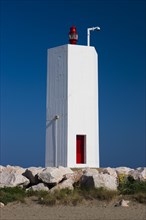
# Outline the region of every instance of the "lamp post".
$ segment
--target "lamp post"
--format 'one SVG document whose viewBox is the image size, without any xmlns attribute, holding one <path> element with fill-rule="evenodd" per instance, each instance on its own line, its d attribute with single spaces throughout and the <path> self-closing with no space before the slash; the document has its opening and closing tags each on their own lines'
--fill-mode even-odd
<svg viewBox="0 0 146 220">
<path fill-rule="evenodd" d="M 95 31 L 93 30 L 100 31 L 100 27 L 91 27 L 93 28 L 88 28 L 87 31 L 87 46 L 90 46 L 90 31 Z"/>
</svg>

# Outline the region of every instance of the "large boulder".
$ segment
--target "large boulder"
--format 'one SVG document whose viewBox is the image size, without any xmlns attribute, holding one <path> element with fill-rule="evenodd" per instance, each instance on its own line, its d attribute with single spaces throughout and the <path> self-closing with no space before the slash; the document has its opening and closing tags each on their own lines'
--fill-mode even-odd
<svg viewBox="0 0 146 220">
<path fill-rule="evenodd" d="M 110 174 L 105 174 L 101 173 L 96 176 L 93 176 L 95 187 L 98 188 L 102 187 L 107 189 L 110 190 L 117 190 L 118 185 L 117 180 L 117 178 L 113 176 L 108 175 Z"/>
<path fill-rule="evenodd" d="M 116 179 L 117 177 L 117 173 L 115 169 L 116 168 L 112 168 L 108 167 L 107 168 L 103 168 L 103 171 L 102 171 L 105 175 L 105 173 L 110 175 L 111 176 L 115 177 Z"/>
<path fill-rule="evenodd" d="M 58 168 L 54 167 L 48 167 L 44 169 L 43 170 L 43 171 L 38 174 L 38 177 L 42 182 L 50 184 L 56 184 L 60 182 L 64 177 L 64 172 L 62 173 Z"/>
<path fill-rule="evenodd" d="M 84 171 L 82 170 L 77 170 L 72 173 L 71 174 L 67 174 L 65 175 L 66 179 L 71 179 L 74 183 L 78 183 L 80 181 L 81 177 L 82 176 Z"/>
<path fill-rule="evenodd" d="M 83 169 L 83 174 L 85 174 L 89 176 L 99 174 L 99 171 L 97 169 L 91 168 L 88 167 L 88 168 Z"/>
<path fill-rule="evenodd" d="M 74 188 L 73 186 L 74 182 L 72 179 L 73 178 L 68 178 L 70 179 L 65 180 L 62 182 L 53 187 L 50 191 L 53 192 L 56 190 L 64 189 L 67 188 L 71 190 L 75 189 Z"/>
<path fill-rule="evenodd" d="M 0 172 L 1 172 L 6 168 L 4 166 L 0 165 Z"/>
<path fill-rule="evenodd" d="M 131 170 L 129 173 L 129 175 L 133 177 L 135 180 L 146 181 L 146 168 L 140 168 L 142 167 L 138 168 L 135 170 Z"/>
<path fill-rule="evenodd" d="M 109 190 L 117 190 L 118 185 L 117 180 L 117 178 L 113 176 L 111 176 L 108 174 L 100 173 L 96 170 L 91 169 L 84 172 L 84 173 L 81 178 L 80 180 L 81 186 L 89 188 L 96 187 L 94 188 L 98 188 L 102 187 L 105 188 Z"/>
<path fill-rule="evenodd" d="M 73 174 L 74 173 L 70 168 L 66 167 L 59 166 L 58 168 L 62 175 L 64 175 L 64 176 L 68 174 Z"/>
<path fill-rule="evenodd" d="M 140 169 L 140 174 L 139 179 L 143 181 L 146 181 L 146 167 L 144 167 Z"/>
<path fill-rule="evenodd" d="M 118 168 L 115 168 L 116 173 L 117 171 L 117 175 L 119 175 L 123 174 L 128 176 L 130 174 L 128 173 L 132 171 L 135 170 L 127 167 L 117 167 Z"/>
<path fill-rule="evenodd" d="M 24 173 L 26 169 L 23 168 L 19 166 L 12 166 L 8 165 L 5 167 L 0 168 L 3 169 L 1 170 L 9 173 L 13 173 L 20 174 Z"/>
<path fill-rule="evenodd" d="M 27 186 L 30 182 L 27 178 L 20 174 L 15 173 L 11 172 L 13 173 L 10 173 L 6 171 L 2 171 L 1 173 L 0 171 L 0 187 L 6 187 L 4 186 L 8 187 L 23 186 Z"/>
<path fill-rule="evenodd" d="M 40 183 L 36 185 L 34 185 L 32 186 L 27 189 L 28 192 L 28 190 L 37 191 L 47 191 L 48 193 L 49 189 L 44 183 Z"/>
<path fill-rule="evenodd" d="M 86 168 L 88 169 L 84 170 L 83 169 L 83 174 L 80 179 L 80 183 L 81 187 L 89 188 L 93 188 L 95 187 L 94 178 L 94 177 L 98 175 L 100 173 L 95 169 Z"/>
<path fill-rule="evenodd" d="M 23 176 L 24 176 L 30 180 L 30 184 L 33 185 L 38 184 L 39 183 L 38 174 L 40 174 L 42 172 L 43 168 L 39 167 L 38 168 L 36 167 L 31 167 L 27 169 L 26 169 L 24 173 L 23 172 Z"/>
</svg>

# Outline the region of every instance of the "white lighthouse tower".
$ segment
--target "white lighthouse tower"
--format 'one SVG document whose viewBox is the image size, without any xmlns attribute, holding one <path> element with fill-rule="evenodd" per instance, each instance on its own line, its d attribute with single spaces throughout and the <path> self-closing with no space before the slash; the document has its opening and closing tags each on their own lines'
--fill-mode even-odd
<svg viewBox="0 0 146 220">
<path fill-rule="evenodd" d="M 98 59 L 95 47 L 76 45 L 76 43 L 78 36 L 74 25 L 70 30 L 69 37 L 70 35 L 70 44 L 48 49 L 47 68 L 47 89 L 46 132 L 46 154 L 45 165 L 53 167 L 59 166 L 70 167 L 99 167 L 99 130 L 98 107 Z"/>
</svg>

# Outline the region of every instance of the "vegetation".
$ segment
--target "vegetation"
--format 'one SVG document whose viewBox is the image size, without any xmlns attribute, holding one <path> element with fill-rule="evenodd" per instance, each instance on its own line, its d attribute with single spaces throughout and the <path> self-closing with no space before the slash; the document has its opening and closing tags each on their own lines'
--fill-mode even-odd
<svg viewBox="0 0 146 220">
<path fill-rule="evenodd" d="M 49 205 L 61 204 L 68 205 L 66 204 L 71 205 L 76 205 L 76 204 L 81 202 L 82 200 L 81 194 L 80 196 L 76 191 L 77 190 L 70 190 L 66 188 L 66 189 L 57 190 L 51 193 L 46 194 L 44 197 L 39 197 L 39 203 Z"/>
<path fill-rule="evenodd" d="M 118 188 L 121 194 L 125 195 L 129 195 L 133 194 L 142 193 L 146 194 L 146 182 L 137 180 L 133 180 L 135 179 L 131 176 L 126 177 L 122 178 L 122 181 L 119 180 L 119 186 Z"/>
<path fill-rule="evenodd" d="M 0 188 L 0 202 L 6 204 L 10 202 L 16 201 L 25 202 L 25 198 L 35 196 L 40 204 L 53 205 L 57 204 L 72 205 L 76 205 L 84 201 L 99 200 L 110 201 L 116 197 L 121 196 L 122 194 L 123 197 L 127 196 L 135 201 L 142 203 L 146 203 L 146 182 L 137 180 L 135 180 L 130 176 L 128 177 L 122 174 L 119 178 L 119 184 L 118 191 L 112 191 L 102 188 L 81 188 L 80 185 L 76 185 L 74 189 L 74 190 L 65 189 L 57 190 L 53 192 L 39 191 L 31 191 L 33 190 L 26 191 L 25 189 L 18 187 L 8 187 Z"/>
<path fill-rule="evenodd" d="M 77 205 L 77 204 L 82 202 L 85 200 L 93 200 L 95 199 L 106 200 L 108 201 L 114 198 L 117 194 L 117 192 L 115 191 L 109 191 L 102 188 L 96 189 L 81 189 L 82 188 L 78 189 L 72 190 L 67 189 L 63 189 L 54 191 L 53 193 L 49 193 L 47 194 L 43 197 L 39 197 L 39 202 L 42 204 L 53 205 L 57 203 L 57 204 L 72 205 Z"/>
<path fill-rule="evenodd" d="M 26 194 L 24 189 L 23 189 L 19 187 L 3 187 L 5 188 L 0 188 L 0 202 L 4 203 L 5 205 L 10 202 L 17 201 L 24 202 L 25 194 Z"/>
<path fill-rule="evenodd" d="M 39 191 L 35 191 L 29 190 L 31 191 L 26 191 L 21 188 L 17 187 L 9 188 L 1 188 L 0 191 L 0 202 L 2 202 L 6 204 L 10 202 L 17 201 L 25 202 L 25 198 L 28 197 L 35 196 L 38 198 L 38 202 L 41 204 L 52 205 L 58 204 L 71 205 L 76 205 L 79 203 L 83 202 L 83 200 L 93 200 L 97 199 L 102 200 L 107 200 L 107 201 L 111 200 L 117 195 L 117 191 L 111 191 L 101 188 L 95 189 L 97 188 L 90 189 L 76 188 L 73 190 L 66 189 L 56 190 L 53 192 Z"/>
<path fill-rule="evenodd" d="M 121 176 L 120 174 L 119 181 L 119 185 L 118 189 L 120 194 L 125 195 L 131 195 L 131 198 L 136 201 L 140 203 L 146 203 L 146 182 L 144 181 L 136 180 L 131 176 L 126 176 L 122 174 Z"/>
</svg>

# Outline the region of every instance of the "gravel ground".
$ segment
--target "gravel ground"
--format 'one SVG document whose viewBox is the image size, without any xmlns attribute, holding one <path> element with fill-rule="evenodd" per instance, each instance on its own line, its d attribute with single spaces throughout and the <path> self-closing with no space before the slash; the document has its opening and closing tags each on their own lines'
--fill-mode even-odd
<svg viewBox="0 0 146 220">
<path fill-rule="evenodd" d="M 57 206 L 49 207 L 51 206 L 40 205 L 33 201 L 29 200 L 25 203 L 11 203 L 0 209 L 0 219 L 3 220 L 145 220 L 146 218 L 146 206 L 142 204 L 136 203 L 131 203 L 130 202 L 129 207 L 114 207 L 114 203 L 106 204 L 103 202 L 94 203 L 90 203 L 82 205 L 74 206 Z"/>
</svg>

